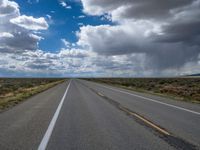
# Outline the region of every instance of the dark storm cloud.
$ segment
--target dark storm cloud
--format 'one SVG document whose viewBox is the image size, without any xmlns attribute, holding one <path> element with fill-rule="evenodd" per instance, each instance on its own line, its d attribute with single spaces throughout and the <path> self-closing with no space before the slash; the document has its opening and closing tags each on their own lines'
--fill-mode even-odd
<svg viewBox="0 0 200 150">
<path fill-rule="evenodd" d="M 93 26 L 86 26 L 82 27 L 78 35 L 79 37 L 79 44 L 88 47 L 100 55 L 109 56 L 123 55 L 140 54 L 145 54 L 146 58 L 141 58 L 146 60 L 144 65 L 151 69 L 161 70 L 173 68 L 180 68 L 189 62 L 197 62 L 199 57 L 200 51 L 200 0 L 175 0 L 177 1 L 167 0 L 163 1 L 157 0 L 123 0 L 125 1 L 117 0 L 82 0 L 85 12 L 91 15 L 98 15 L 106 13 L 110 14 L 114 22 L 115 20 L 118 24 L 114 26 L 109 25 Z M 132 59 L 133 64 L 136 62 Z"/>
<path fill-rule="evenodd" d="M 117 13 L 120 17 L 121 18 L 139 18 L 143 19 L 148 18 L 157 19 L 155 18 L 166 19 L 162 17 L 165 17 L 170 16 L 171 14 L 171 10 L 185 6 L 190 4 L 194 2 L 196 0 L 162 0 L 164 1 L 158 0 L 82 0 L 85 12 L 86 12 L 92 15 L 101 14 L 109 12 Z M 120 8 L 124 11 L 118 11 L 116 10 Z"/>
<path fill-rule="evenodd" d="M 169 16 L 173 15 L 170 11 L 178 7 L 181 7 L 191 3 L 193 1 L 191 0 L 163 0 L 165 1 L 157 0 L 145 0 L 145 1 L 138 0 L 132 2 L 132 6 L 127 8 L 123 13 L 122 11 L 121 18 L 125 17 L 128 18 L 146 19 L 150 19 L 148 18 L 155 19 L 166 19 L 166 17 L 171 17 Z"/>
<path fill-rule="evenodd" d="M 164 26 L 163 27 L 163 32 L 164 34 L 160 36 L 157 36 L 157 40 L 161 42 L 169 42 L 167 43 L 174 42 L 182 42 L 188 44 L 196 45 L 200 45 L 200 20 L 188 22 L 175 22 L 175 23 Z M 199 17 L 200 19 L 200 16 Z"/>
<path fill-rule="evenodd" d="M 198 56 L 200 52 L 199 49 L 200 47 L 198 46 L 188 46 L 184 44 L 180 43 L 174 43 L 172 44 L 164 44 L 160 46 L 152 52 L 147 53 L 147 56 L 149 57 L 146 58 L 148 63 L 147 63 L 150 69 L 152 67 L 154 68 L 163 70 L 162 69 L 178 68 L 182 67 L 185 63 L 190 62 L 195 62 L 198 60 Z"/>
</svg>

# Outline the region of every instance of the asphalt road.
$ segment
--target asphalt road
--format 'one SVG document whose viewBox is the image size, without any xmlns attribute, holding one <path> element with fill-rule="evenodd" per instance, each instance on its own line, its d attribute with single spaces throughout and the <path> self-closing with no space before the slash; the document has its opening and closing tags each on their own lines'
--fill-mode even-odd
<svg viewBox="0 0 200 150">
<path fill-rule="evenodd" d="M 137 149 L 142 150 L 157 149 L 168 150 L 179 149 L 187 150 L 194 149 L 200 149 L 200 106 L 171 100 L 150 95 L 133 92 L 106 85 L 80 80 L 74 79 L 56 86 L 46 91 L 32 97 L 26 101 L 18 105 L 11 109 L 0 114 L 0 149 L 5 150 L 30 150 L 34 149 L 42 150 L 46 149 L 51 150 L 131 150 Z"/>
</svg>

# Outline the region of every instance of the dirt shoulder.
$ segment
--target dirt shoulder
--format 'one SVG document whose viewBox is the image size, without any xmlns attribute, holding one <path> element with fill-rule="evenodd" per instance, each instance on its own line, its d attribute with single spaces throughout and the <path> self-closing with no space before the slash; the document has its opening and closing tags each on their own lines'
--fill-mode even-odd
<svg viewBox="0 0 200 150">
<path fill-rule="evenodd" d="M 90 79 L 86 79 L 88 80 L 97 82 L 104 83 L 123 88 L 136 91 L 139 92 L 143 92 L 147 93 L 161 96 L 166 97 L 168 97 L 175 100 L 183 101 L 200 104 L 200 78 L 92 78 Z"/>
<path fill-rule="evenodd" d="M 36 94 L 46 90 L 67 80 L 65 79 L 42 79 L 21 79 L 23 78 L 17 79 L 1 78 L 0 81 L 0 112 L 1 112 L 18 104 L 30 97 Z"/>
</svg>

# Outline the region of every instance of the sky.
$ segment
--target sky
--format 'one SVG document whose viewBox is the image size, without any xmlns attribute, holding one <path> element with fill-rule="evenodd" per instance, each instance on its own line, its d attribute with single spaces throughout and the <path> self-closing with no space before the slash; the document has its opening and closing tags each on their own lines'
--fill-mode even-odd
<svg viewBox="0 0 200 150">
<path fill-rule="evenodd" d="M 200 73 L 200 0 L 108 0 L 0 0 L 0 77 L 157 77 L 176 76 Z"/>
</svg>

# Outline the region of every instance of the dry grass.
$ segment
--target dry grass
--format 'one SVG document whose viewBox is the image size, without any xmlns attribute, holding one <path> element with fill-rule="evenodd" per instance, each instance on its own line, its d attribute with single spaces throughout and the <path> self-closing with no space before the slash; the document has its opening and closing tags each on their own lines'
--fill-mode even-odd
<svg viewBox="0 0 200 150">
<path fill-rule="evenodd" d="M 45 90 L 54 86 L 64 81 L 64 79 L 35 79 L 37 78 L 31 79 L 13 79 L 1 78 L 0 81 L 0 111 L 2 111 L 16 105 L 29 97 L 34 95 Z"/>
<path fill-rule="evenodd" d="M 194 103 L 200 103 L 200 78 L 99 78 L 93 79 L 95 78 L 91 79 L 86 79 L 88 80 L 100 82 L 108 84 L 115 85 L 142 92 L 146 92 L 156 94 L 173 98 L 177 100 L 186 101 Z"/>
</svg>

